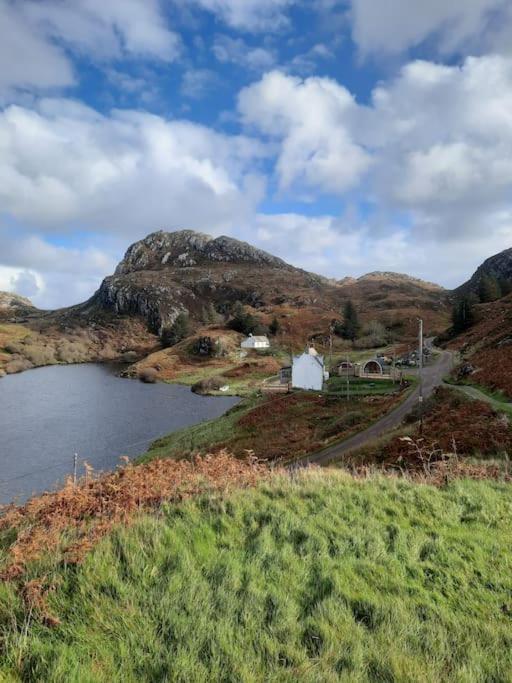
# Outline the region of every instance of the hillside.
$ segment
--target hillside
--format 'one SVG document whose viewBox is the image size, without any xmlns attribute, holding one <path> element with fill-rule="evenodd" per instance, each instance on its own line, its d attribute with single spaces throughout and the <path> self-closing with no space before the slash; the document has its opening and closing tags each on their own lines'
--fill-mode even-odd
<svg viewBox="0 0 512 683">
<path fill-rule="evenodd" d="M 512 248 L 509 248 L 485 260 L 478 268 L 469 280 L 455 290 L 455 292 L 458 296 L 471 293 L 477 293 L 482 277 L 489 276 L 501 280 L 512 280 Z"/>
<path fill-rule="evenodd" d="M 113 274 L 105 279 L 88 302 L 60 310 L 44 312 L 29 307 L 29 302 L 16 297 L 5 297 L 4 321 L 22 323 L 21 327 L 5 327 L 0 342 L 0 372 L 15 372 L 39 365 L 143 357 L 159 347 L 158 338 L 171 327 L 180 313 L 188 315 L 191 338 L 210 334 L 211 311 L 220 330 L 214 333 L 228 340 L 231 336 L 225 325 L 234 304 L 239 301 L 264 326 L 277 319 L 279 326 L 278 347 L 287 353 L 302 348 L 311 338 L 321 345 L 327 345 L 331 322 L 342 318 L 343 306 L 349 298 L 354 301 L 362 324 L 377 320 L 387 328 L 392 339 L 415 344 L 418 316 L 424 317 L 426 334 L 438 333 L 448 326 L 450 306 L 448 292 L 437 286 L 403 275 L 391 273 L 372 273 L 356 280 L 346 279 L 338 282 L 307 272 L 250 245 L 228 237 L 214 237 L 189 230 L 173 232 L 159 231 L 130 246 Z M 178 351 L 153 357 L 148 364 L 161 366 L 161 379 L 172 379 L 192 375 L 197 360 Z M 237 368 L 231 361 L 226 369 L 233 372 Z M 275 362 L 270 374 L 278 370 L 279 362 Z M 255 374 L 259 376 L 266 368 L 258 368 Z M 343 348 L 339 338 L 334 343 Z"/>
<path fill-rule="evenodd" d="M 305 344 L 308 335 L 326 334 L 330 320 L 340 316 L 344 302 L 350 297 L 360 306 L 362 321 L 377 317 L 385 323 L 405 327 L 406 334 L 419 313 L 423 314 L 429 327 L 444 329 L 448 317 L 447 294 L 442 288 L 405 276 L 387 273 L 372 274 L 353 282 L 335 282 L 292 266 L 280 259 L 240 241 L 226 237 L 215 238 L 188 230 L 173 233 L 157 232 L 132 245 L 112 276 L 105 279 L 98 291 L 88 304 L 118 313 L 136 313 L 144 317 L 153 332 L 159 332 L 174 321 L 179 312 L 185 311 L 199 323 L 206 304 L 211 303 L 220 314 L 225 313 L 234 302 L 239 301 L 267 317 L 275 315 L 282 319 L 284 332 L 295 343 Z"/>
<path fill-rule="evenodd" d="M 499 391 L 512 400 L 512 294 L 497 301 L 475 306 L 476 323 L 449 343 L 449 347 L 460 352 L 462 356 L 463 364 L 469 372 L 462 379 L 485 387 L 492 391 Z"/>
<path fill-rule="evenodd" d="M 438 285 L 403 274 L 386 272 L 373 272 L 356 279 L 347 277 L 336 284 L 342 298 L 353 300 L 363 320 L 377 318 L 389 327 L 397 329 L 402 336 L 412 338 L 417 332 L 417 318 L 422 316 L 427 332 L 434 334 L 443 330 L 448 326 L 450 310 L 448 292 Z"/>
<path fill-rule="evenodd" d="M 346 681 L 434 683 L 441 681 L 506 681 L 512 668 L 510 641 L 511 614 L 510 485 L 483 481 L 456 481 L 438 488 L 398 479 L 373 476 L 357 479 L 343 472 L 303 472 L 291 477 L 280 474 L 248 478 L 240 470 L 240 490 L 236 490 L 236 472 L 227 468 L 235 483 L 226 493 L 223 469 L 202 466 L 199 480 L 181 476 L 173 498 L 156 513 L 140 512 L 151 493 L 141 477 L 104 488 L 101 540 L 80 564 L 73 557 L 74 543 L 86 524 L 66 529 L 65 520 L 99 507 L 101 499 L 69 493 L 42 500 L 10 527 L 1 531 L 2 549 L 9 546 L 18 526 L 21 542 L 17 560 L 32 555 L 26 566 L 0 590 L 0 676 L 3 680 L 72 681 L 235 681 L 239 683 Z M 134 503 L 131 524 L 106 530 L 109 512 L 116 510 L 116 494 Z M 45 525 L 58 520 L 63 539 L 57 546 Z M 161 490 L 171 492 L 164 476 Z M 48 551 L 33 553 L 37 543 Z"/>
<path fill-rule="evenodd" d="M 0 292 L 0 321 L 14 320 L 18 318 L 37 313 L 37 310 L 29 299 L 9 292 Z"/>
</svg>

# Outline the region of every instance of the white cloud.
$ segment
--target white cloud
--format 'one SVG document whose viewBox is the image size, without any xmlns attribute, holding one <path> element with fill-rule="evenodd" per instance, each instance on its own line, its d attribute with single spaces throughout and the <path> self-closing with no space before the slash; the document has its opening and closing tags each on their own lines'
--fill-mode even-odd
<svg viewBox="0 0 512 683">
<path fill-rule="evenodd" d="M 7 0 L 0 0 L 0 89 L 7 92 L 17 89 L 43 90 L 49 88 L 60 88 L 71 85 L 75 82 L 70 58 L 63 49 L 63 45 L 72 53 L 86 54 L 90 58 L 101 61 L 132 57 L 171 61 L 179 57 L 181 42 L 179 36 L 168 28 L 157 0 L 76 0 L 72 3 L 61 0 L 24 0 L 18 3 Z"/>
<path fill-rule="evenodd" d="M 209 69 L 190 69 L 184 72 L 181 85 L 181 92 L 183 96 L 192 99 L 200 99 L 206 94 L 215 88 L 218 84 L 219 79 L 218 78 L 217 73 Z"/>
<path fill-rule="evenodd" d="M 192 3 L 203 9 L 213 13 L 229 26 L 238 29 L 257 32 L 270 30 L 275 31 L 287 26 L 289 22 L 287 11 L 297 0 L 191 0 Z M 183 0 L 188 4 L 188 0 Z"/>
<path fill-rule="evenodd" d="M 215 57 L 220 63 L 231 63 L 256 72 L 270 69 L 276 63 L 277 57 L 275 51 L 263 46 L 251 47 L 241 38 L 235 38 L 225 35 L 218 35 L 215 38 L 212 50 Z"/>
<path fill-rule="evenodd" d="M 104 116 L 85 106 L 69 100 L 41 100 L 36 111 L 17 106 L 8 107 L 0 115 L 0 210 L 18 221 L 55 230 L 79 227 L 84 230 L 104 230 L 138 236 L 156 227 L 191 227 L 214 231 L 224 230 L 249 216 L 263 195 L 264 185 L 255 163 L 266 152 L 260 143 L 242 136 L 226 136 L 190 122 L 173 120 L 135 111 L 115 111 L 109 116 Z"/>
<path fill-rule="evenodd" d="M 350 134 L 358 115 L 358 106 L 349 91 L 335 81 L 325 78 L 310 78 L 302 80 L 276 71 L 267 74 L 258 82 L 244 89 L 239 95 L 238 108 L 244 123 L 254 127 L 264 134 L 280 142 L 280 150 L 276 167 L 281 189 L 304 186 L 334 193 L 342 193 L 357 183 L 369 168 L 370 158 L 362 146 L 355 143 Z"/>
<path fill-rule="evenodd" d="M 447 236 L 477 234 L 486 223 L 493 232 L 492 220 L 496 214 L 512 206 L 510 191 L 512 184 L 512 123 L 509 113 L 512 109 L 512 60 L 503 56 L 468 58 L 461 67 L 448 67 L 425 62 L 415 62 L 406 66 L 395 80 L 374 90 L 372 108 L 362 112 L 353 135 L 363 137 L 374 150 L 375 187 L 380 200 L 396 207 L 410 211 L 419 230 L 438 235 L 441 240 Z"/>
<path fill-rule="evenodd" d="M 65 87 L 73 84 L 75 79 L 72 68 L 63 50 L 50 42 L 38 31 L 36 27 L 26 20 L 18 9 L 7 0 L 0 0 L 0 91 L 8 92 L 17 87 L 28 89 L 35 88 L 40 89 L 55 87 Z"/>
<path fill-rule="evenodd" d="M 509 0 L 415 0 L 351 0 L 352 10 L 353 38 L 363 53 L 379 53 L 396 54 L 418 45 L 429 39 L 436 44 L 441 52 L 446 53 L 461 52 L 465 54 L 481 50 L 501 48 L 510 53 L 511 43 L 505 39 L 512 36 L 512 13 Z"/>
<path fill-rule="evenodd" d="M 0 231 L 0 290 L 11 291 L 30 298 L 39 308 L 48 309 L 75 304 L 90 297 L 97 288 L 102 278 L 114 270 L 118 255 L 93 247 L 73 248 L 52 245 L 39 235 L 20 235 L 15 240 Z"/>
</svg>

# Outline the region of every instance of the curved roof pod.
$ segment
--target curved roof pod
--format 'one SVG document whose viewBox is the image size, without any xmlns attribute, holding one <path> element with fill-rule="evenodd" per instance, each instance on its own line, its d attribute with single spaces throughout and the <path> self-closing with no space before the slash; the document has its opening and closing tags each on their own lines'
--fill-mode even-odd
<svg viewBox="0 0 512 683">
<path fill-rule="evenodd" d="M 369 360 L 364 364 L 363 369 L 363 374 L 376 374 L 383 375 L 383 369 L 380 363 L 376 360 Z"/>
</svg>

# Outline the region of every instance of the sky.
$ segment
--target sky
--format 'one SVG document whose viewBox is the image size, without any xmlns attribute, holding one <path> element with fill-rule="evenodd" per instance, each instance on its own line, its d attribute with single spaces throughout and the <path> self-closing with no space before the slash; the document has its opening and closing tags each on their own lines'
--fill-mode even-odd
<svg viewBox="0 0 512 683">
<path fill-rule="evenodd" d="M 340 279 L 376 270 L 405 272 L 452 288 L 463 282 L 484 259 L 512 245 L 512 0 L 242 0 L 0 0 L 0 289 L 28 296 L 41 308 L 63 307 L 87 299 L 113 269 L 131 243 L 156 230 L 188 229 L 245 240 L 302 268 Z"/>
</svg>

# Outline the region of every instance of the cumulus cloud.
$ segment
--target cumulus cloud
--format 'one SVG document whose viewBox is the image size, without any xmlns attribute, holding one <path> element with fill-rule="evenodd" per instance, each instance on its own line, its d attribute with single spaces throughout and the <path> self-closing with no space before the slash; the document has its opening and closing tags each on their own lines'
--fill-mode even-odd
<svg viewBox="0 0 512 683">
<path fill-rule="evenodd" d="M 276 168 L 281 189 L 299 188 L 304 186 L 335 193 L 345 192 L 359 181 L 370 166 L 370 158 L 363 147 L 355 142 L 351 134 L 358 115 L 358 106 L 349 91 L 334 80 L 314 77 L 303 80 L 276 71 L 267 74 L 258 82 L 242 90 L 238 99 L 238 106 L 243 122 L 280 143 L 280 148 Z"/>
<path fill-rule="evenodd" d="M 18 236 L 14 240 L 11 234 L 0 230 L 0 290 L 11 291 L 30 298 L 39 308 L 48 309 L 77 303 L 90 297 L 97 288 L 102 278 L 113 271 L 121 250 L 102 249 L 92 246 L 85 246 L 78 248 L 55 246 L 37 234 L 23 234 L 18 229 Z"/>
<path fill-rule="evenodd" d="M 190 0 L 193 4 L 216 15 L 226 24 L 233 28 L 256 32 L 269 30 L 274 31 L 281 29 L 287 26 L 289 22 L 287 11 L 297 0 Z"/>
<path fill-rule="evenodd" d="M 235 38 L 225 35 L 216 35 L 212 49 L 215 58 L 222 63 L 230 63 L 254 71 L 264 71 L 273 67 L 277 60 L 277 56 L 274 50 L 260 45 L 252 48 L 243 38 Z"/>
<path fill-rule="evenodd" d="M 461 67 L 450 67 L 424 62 L 415 62 L 404 67 L 397 78 L 373 91 L 372 108 L 361 114 L 355 136 L 363 136 L 374 151 L 376 188 L 380 197 L 389 203 L 412 212 L 422 230 L 440 236 L 476 233 L 500 211 L 511 206 L 510 189 L 512 182 L 512 124 L 509 113 L 512 109 L 512 59 L 498 56 L 488 56 L 479 58 L 468 58 Z"/>
<path fill-rule="evenodd" d="M 172 61 L 179 55 L 181 42 L 179 36 L 168 28 L 160 7 L 158 0 L 76 0 L 72 3 L 61 0 L 26 0 L 19 2 L 0 0 L 0 89 L 7 93 L 17 89 L 43 90 L 49 88 L 60 88 L 71 85 L 76 82 L 71 61 L 63 46 L 73 54 L 84 54 L 95 60 L 110 60 L 131 57 L 145 58 Z"/>
<path fill-rule="evenodd" d="M 181 85 L 181 92 L 183 96 L 192 99 L 200 99 L 218 85 L 219 80 L 217 74 L 213 71 L 209 69 L 190 69 L 184 72 Z"/>
<path fill-rule="evenodd" d="M 512 35 L 512 11 L 509 0 L 432 0 L 426 2 L 413 2 L 406 0 L 351 0 L 353 34 L 353 38 L 363 53 L 379 53 L 396 54 L 421 44 L 428 39 L 436 44 L 439 50 L 444 53 L 462 52 L 464 55 L 474 51 L 502 48 L 508 52 L 512 49 L 509 39 Z"/>
<path fill-rule="evenodd" d="M 37 27 L 28 22 L 16 6 L 6 0 L 0 0 L 0 92 L 9 92 L 16 87 L 41 89 L 53 87 L 64 87 L 73 84 L 75 79 L 72 68 L 64 51 L 49 41 L 37 31 Z"/>
<path fill-rule="evenodd" d="M 264 182 L 257 170 L 258 160 L 266 153 L 262 144 L 243 136 L 227 136 L 200 125 L 129 110 L 114 111 L 107 117 L 73 100 L 41 100 L 36 110 L 15 106 L 7 107 L 0 115 L 0 205 L 3 211 L 20 222 L 59 231 L 67 229 L 102 230 L 138 236 L 156 227 L 193 227 L 217 232 L 246 219 L 254 210 L 264 191 Z"/>
</svg>

